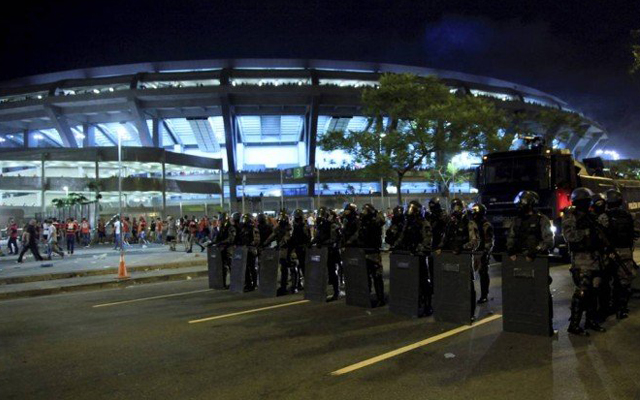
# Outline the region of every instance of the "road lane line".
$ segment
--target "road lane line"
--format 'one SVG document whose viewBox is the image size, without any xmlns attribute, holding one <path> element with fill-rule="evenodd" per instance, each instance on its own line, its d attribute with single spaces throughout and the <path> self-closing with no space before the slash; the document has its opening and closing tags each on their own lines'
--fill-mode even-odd
<svg viewBox="0 0 640 400">
<path fill-rule="evenodd" d="M 100 304 L 92 306 L 94 308 L 105 307 L 117 305 L 137 302 L 157 299 L 173 297 L 186 295 L 191 294 L 207 292 L 214 289 L 205 289 L 203 290 L 191 291 L 171 294 L 148 297 L 122 301 L 110 303 Z"/>
<path fill-rule="evenodd" d="M 295 305 L 301 304 L 310 302 L 308 300 L 302 300 L 281 304 L 265 307 L 244 311 L 233 313 L 215 316 L 194 320 L 188 321 L 189 324 L 193 324 L 226 318 L 247 314 L 259 312 L 274 309 Z"/>
<path fill-rule="evenodd" d="M 330 375 L 335 376 L 340 376 L 371 365 L 405 353 L 457 334 L 474 328 L 483 324 L 491 322 L 502 317 L 502 315 L 496 314 L 476 322 L 472 325 L 465 325 L 429 338 L 400 348 L 366 360 L 357 363 L 335 371 L 331 372 Z"/>
</svg>

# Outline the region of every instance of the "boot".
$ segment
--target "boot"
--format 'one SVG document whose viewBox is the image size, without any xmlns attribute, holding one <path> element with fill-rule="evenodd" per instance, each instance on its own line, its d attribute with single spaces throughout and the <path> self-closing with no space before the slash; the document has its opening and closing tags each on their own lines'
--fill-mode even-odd
<svg viewBox="0 0 640 400">
<path fill-rule="evenodd" d="M 597 308 L 597 299 L 598 301 L 597 293 L 591 292 L 588 296 L 588 309 L 586 315 L 585 329 L 591 330 L 602 333 L 607 331 L 599 323 L 597 319 L 598 315 Z"/>
<path fill-rule="evenodd" d="M 583 309 L 582 308 L 581 300 L 578 296 L 574 294 L 571 304 L 571 315 L 569 321 L 570 321 L 568 329 L 569 333 L 580 336 L 589 336 L 588 332 L 587 332 L 580 326 L 580 322 L 582 318 Z"/>
<path fill-rule="evenodd" d="M 630 288 L 626 287 L 621 287 L 618 295 L 616 299 L 616 318 L 619 320 L 628 318 L 629 314 L 628 304 L 631 293 Z"/>
<path fill-rule="evenodd" d="M 377 277 L 374 277 L 374 289 L 376 294 L 377 302 L 377 307 L 380 307 L 385 305 L 384 284 L 383 278 L 381 276 Z"/>
<path fill-rule="evenodd" d="M 299 281 L 299 276 L 298 272 L 295 268 L 291 270 L 291 293 L 298 293 L 299 289 L 298 288 L 300 284 Z"/>
</svg>

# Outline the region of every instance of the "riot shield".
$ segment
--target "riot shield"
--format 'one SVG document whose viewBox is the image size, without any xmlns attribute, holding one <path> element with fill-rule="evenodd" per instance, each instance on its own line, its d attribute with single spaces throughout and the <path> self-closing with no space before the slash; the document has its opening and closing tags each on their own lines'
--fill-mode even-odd
<svg viewBox="0 0 640 400">
<path fill-rule="evenodd" d="M 518 256 L 515 262 L 508 257 L 503 257 L 502 266 L 503 325 L 503 331 L 548 336 L 552 333 L 549 279 L 548 257 L 538 257 L 531 262 L 527 261 L 524 256 Z"/>
<path fill-rule="evenodd" d="M 346 303 L 348 305 L 371 308 L 372 304 L 370 295 L 369 278 L 366 264 L 365 251 L 361 248 L 345 248 L 342 256 L 343 268 L 345 276 L 345 281 Z"/>
<path fill-rule="evenodd" d="M 412 255 L 407 252 L 395 252 L 390 255 L 390 282 L 389 309 L 392 313 L 414 317 L 421 316 L 421 282 L 426 279 L 426 271 L 421 271 L 421 268 L 419 256 Z"/>
<path fill-rule="evenodd" d="M 327 298 L 327 287 L 328 273 L 327 269 L 328 255 L 328 248 L 318 248 L 312 247 L 307 250 L 304 283 L 304 298 L 311 301 L 326 302 Z"/>
<path fill-rule="evenodd" d="M 263 249 L 260 256 L 259 283 L 259 291 L 262 296 L 269 297 L 276 297 L 278 285 L 279 253 L 279 249 Z"/>
<path fill-rule="evenodd" d="M 224 284 L 224 267 L 222 255 L 222 251 L 217 247 L 207 247 L 207 262 L 208 270 L 209 288 L 214 289 L 225 289 Z"/>
<path fill-rule="evenodd" d="M 461 324 L 471 324 L 472 320 L 471 289 L 472 268 L 471 253 L 455 254 L 448 252 L 434 255 L 434 291 L 432 300 L 433 304 L 434 318 L 438 321 L 449 322 Z"/>
<path fill-rule="evenodd" d="M 242 247 L 238 246 L 233 251 L 231 262 L 230 281 L 230 291 L 234 293 L 243 293 L 245 285 L 245 277 L 246 271 L 247 253 L 248 249 L 242 245 Z"/>
</svg>

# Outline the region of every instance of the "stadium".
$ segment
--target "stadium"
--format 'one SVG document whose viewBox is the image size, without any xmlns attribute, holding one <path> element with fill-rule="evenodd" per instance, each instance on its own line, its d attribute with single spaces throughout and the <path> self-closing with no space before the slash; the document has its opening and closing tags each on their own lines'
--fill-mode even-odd
<svg viewBox="0 0 640 400">
<path fill-rule="evenodd" d="M 328 152 L 316 146 L 318 136 L 329 130 L 360 130 L 366 125 L 360 101 L 362 88 L 376 86 L 383 73 L 412 73 L 420 76 L 437 75 L 456 93 L 492 98 L 499 107 L 511 112 L 540 110 L 546 108 L 577 112 L 559 98 L 532 88 L 492 78 L 420 67 L 360 62 L 290 59 L 226 59 L 135 64 L 82 69 L 31 76 L 0 83 L 0 206 L 5 209 L 19 208 L 30 214 L 46 211 L 53 199 L 72 192 L 84 193 L 89 198 L 100 193 L 103 210 L 115 208 L 117 203 L 118 141 L 121 142 L 126 207 L 166 214 L 168 210 L 206 211 L 227 204 L 231 208 L 238 208 L 242 197 L 250 208 L 275 209 L 283 205 L 312 208 L 315 202 L 347 195 L 369 197 L 386 195 L 393 192 L 393 186 L 381 191 L 381 183 L 359 178 L 347 154 L 339 151 Z M 568 149 L 578 158 L 590 156 L 608 140 L 605 128 L 581 114 L 585 134 L 572 136 L 564 143 L 553 143 L 556 147 Z M 418 173 L 407 179 L 403 191 L 419 194 L 433 193 L 435 186 Z M 462 153 L 453 160 L 466 167 L 476 162 L 474 157 Z M 311 174 L 291 176 L 291 168 L 314 166 Z M 455 192 L 468 193 L 474 189 L 468 183 L 453 187 Z"/>
</svg>

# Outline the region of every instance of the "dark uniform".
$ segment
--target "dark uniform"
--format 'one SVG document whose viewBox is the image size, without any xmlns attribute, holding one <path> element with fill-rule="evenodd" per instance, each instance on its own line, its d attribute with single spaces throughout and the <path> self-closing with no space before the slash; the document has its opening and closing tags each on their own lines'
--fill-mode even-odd
<svg viewBox="0 0 640 400">
<path fill-rule="evenodd" d="M 385 304 L 383 272 L 380 249 L 382 244 L 382 228 L 385 222 L 383 216 L 370 204 L 365 204 L 359 219 L 357 230 L 351 237 L 347 237 L 346 242 L 347 247 L 351 246 L 363 248 L 365 252 L 366 262 L 369 278 L 370 287 L 373 286 L 376 294 L 377 302 L 377 306 L 381 306 Z"/>
<path fill-rule="evenodd" d="M 328 274 L 328 279 L 333 289 L 333 293 L 332 300 L 338 300 L 340 291 L 338 277 L 339 247 L 339 225 L 335 222 L 331 222 L 328 210 L 324 207 L 320 207 L 317 213 L 315 235 L 310 244 L 319 248 L 324 247 L 328 247 L 328 258 L 327 262 Z"/>
<path fill-rule="evenodd" d="M 595 219 L 589 210 L 593 194 L 588 188 L 577 188 L 571 194 L 572 206 L 565 210 L 562 225 L 562 231 L 571 253 L 572 262 L 571 273 L 575 288 L 571 304 L 571 314 L 568 332 L 579 335 L 587 335 L 585 328 L 601 332 L 606 331 L 597 323 L 597 293 L 601 278 L 601 259 L 604 249 L 602 241 L 599 237 Z M 586 321 L 583 329 L 580 325 L 582 316 L 586 310 Z"/>
<path fill-rule="evenodd" d="M 231 219 L 227 218 L 226 214 L 223 214 L 219 234 L 216 236 L 213 244 L 219 247 L 223 264 L 223 283 L 226 288 L 226 277 L 231 267 L 231 260 L 234 246 L 236 242 L 237 230 L 240 217 L 240 213 L 234 213 Z"/>
<path fill-rule="evenodd" d="M 302 289 L 302 279 L 304 276 L 306 257 L 306 250 L 310 243 L 311 239 L 311 233 L 303 214 L 302 210 L 298 209 L 294 211 L 293 218 L 292 231 L 290 243 L 291 248 L 295 253 L 297 264 L 293 266 L 292 279 L 294 279 L 296 291 Z"/>
<path fill-rule="evenodd" d="M 525 256 L 526 260 L 532 261 L 538 255 L 547 255 L 554 245 L 553 234 L 551 230 L 551 223 L 549 219 L 535 209 L 539 201 L 539 196 L 536 192 L 530 191 L 521 191 L 516 197 L 514 202 L 518 208 L 518 214 L 510 226 L 507 237 L 507 254 L 514 262 L 519 254 Z M 552 326 L 553 314 L 553 308 L 551 292 L 552 291 L 548 290 L 550 327 Z M 550 276 L 548 278 L 549 285 L 553 282 Z"/>
<path fill-rule="evenodd" d="M 615 274 L 615 267 L 610 263 L 604 262 L 600 271 L 600 286 L 598 290 L 597 312 L 600 321 L 604 321 L 611 313 L 614 308 L 612 304 L 612 293 L 613 277 Z M 606 211 L 606 198 L 604 194 L 600 193 L 597 193 L 592 196 L 591 209 L 595 219 L 601 224 L 607 222 L 605 217 L 602 216 Z M 606 242 L 606 236 L 603 229 L 600 229 L 603 238 Z"/>
<path fill-rule="evenodd" d="M 273 232 L 274 228 L 272 224 L 268 222 L 265 215 L 261 213 L 257 217 L 257 227 L 259 232 L 260 240 L 260 245 L 263 246 L 266 240 Z"/>
<path fill-rule="evenodd" d="M 400 236 L 404 228 L 405 224 L 405 220 L 404 211 L 402 206 L 396 206 L 393 210 L 393 214 L 391 220 L 391 224 L 386 231 L 385 238 L 385 242 L 392 248 L 394 247 Z"/>
<path fill-rule="evenodd" d="M 464 251 L 474 251 L 478 248 L 479 242 L 479 233 L 477 225 L 469 217 L 464 211 L 464 204 L 462 200 L 454 198 L 451 203 L 452 210 L 447 220 L 441 242 L 437 249 L 450 251 L 455 254 L 459 254 Z M 470 297 L 471 309 L 471 317 L 473 318 L 475 314 L 476 298 L 475 287 L 473 283 L 473 271 L 470 276 L 471 282 L 471 293 Z"/>
<path fill-rule="evenodd" d="M 273 229 L 271 235 L 261 244 L 268 247 L 271 243 L 276 242 L 276 245 L 279 250 L 279 260 L 281 276 L 279 292 L 277 293 L 281 295 L 287 293 L 287 286 L 289 271 L 292 265 L 291 254 L 289 243 L 291 236 L 291 227 L 288 216 L 284 212 L 280 212 L 277 220 L 278 224 Z M 296 288 L 292 284 L 292 292 Z"/>
<path fill-rule="evenodd" d="M 404 251 L 409 252 L 419 258 L 419 267 L 423 278 L 420 284 L 420 295 L 421 303 L 425 315 L 431 315 L 433 312 L 431 304 L 433 291 L 432 280 L 432 272 L 428 267 L 427 256 L 431 253 L 432 247 L 432 233 L 430 224 L 428 220 L 424 218 L 421 204 L 416 201 L 411 201 L 406 214 L 406 222 L 400 236 L 393 247 L 393 251 Z"/>
<path fill-rule="evenodd" d="M 239 238 L 239 245 L 247 247 L 247 253 L 245 277 L 245 291 L 253 291 L 257 286 L 257 271 L 256 267 L 257 255 L 257 247 L 260 243 L 260 236 L 258 228 L 256 227 L 250 214 L 244 214 L 242 218 L 242 222 L 240 226 L 238 238 Z"/>
<path fill-rule="evenodd" d="M 479 243 L 477 249 L 478 253 L 474 255 L 474 262 L 473 260 L 474 270 L 479 274 L 481 292 L 480 297 L 477 302 L 479 305 L 488 301 L 488 296 L 490 283 L 489 268 L 491 254 L 494 244 L 494 230 L 492 225 L 486 218 L 486 208 L 483 204 L 475 203 L 470 208 L 470 216 L 478 228 L 479 238 Z"/>
<path fill-rule="evenodd" d="M 618 319 L 628 318 L 628 302 L 631 295 L 631 284 L 637 273 L 637 267 L 633 259 L 634 240 L 639 236 L 633 216 L 622 207 L 623 203 L 621 193 L 613 188 L 606 192 L 607 211 L 599 216 L 599 221 L 603 227 L 608 243 L 606 269 L 610 271 L 613 278 L 613 308 Z"/>
</svg>

